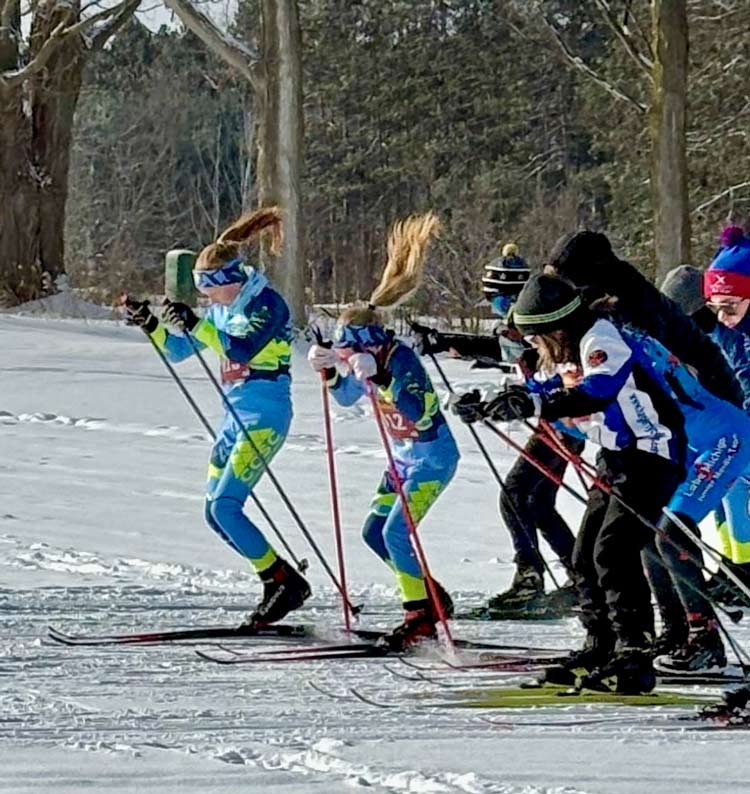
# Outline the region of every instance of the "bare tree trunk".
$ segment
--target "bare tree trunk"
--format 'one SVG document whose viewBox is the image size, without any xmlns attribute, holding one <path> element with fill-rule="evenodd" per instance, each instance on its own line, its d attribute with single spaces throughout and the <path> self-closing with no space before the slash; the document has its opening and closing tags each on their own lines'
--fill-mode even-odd
<svg viewBox="0 0 750 794">
<path fill-rule="evenodd" d="M 685 0 L 652 0 L 652 22 L 654 61 L 652 72 L 653 90 L 650 111 L 650 130 L 652 146 L 651 184 L 654 213 L 654 231 L 657 281 L 661 280 L 669 269 L 691 261 L 690 224 L 688 201 L 688 178 L 686 148 L 687 85 L 688 61 L 688 24 Z"/>
<path fill-rule="evenodd" d="M 275 261 L 266 256 L 272 276 L 288 301 L 294 320 L 299 321 L 305 316 L 305 288 L 306 279 L 304 270 L 302 208 L 300 186 L 303 138 L 301 34 L 296 0 L 263 0 L 263 48 L 266 77 L 265 84 L 265 111 L 263 128 L 258 137 L 259 147 L 258 175 L 261 187 L 260 204 L 281 204 L 285 214 L 283 254 Z"/>
</svg>

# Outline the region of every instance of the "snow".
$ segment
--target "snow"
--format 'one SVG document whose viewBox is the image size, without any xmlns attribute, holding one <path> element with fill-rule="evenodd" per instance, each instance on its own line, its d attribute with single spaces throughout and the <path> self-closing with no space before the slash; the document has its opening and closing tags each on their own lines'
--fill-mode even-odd
<svg viewBox="0 0 750 794">
<path fill-rule="evenodd" d="M 744 733 L 683 730 L 675 709 L 648 710 L 587 706 L 508 712 L 434 708 L 409 697 L 423 691 L 432 703 L 447 687 L 518 682 L 519 675 L 448 671 L 433 654 L 422 659 L 428 681 L 404 680 L 415 671 L 374 660 L 224 667 L 201 661 L 191 647 L 63 648 L 44 639 L 48 623 L 73 631 L 108 631 L 235 622 L 251 608 L 260 589 L 245 565 L 202 524 L 201 496 L 209 441 L 140 331 L 114 323 L 3 314 L 0 319 L 4 355 L 0 367 L 0 679 L 0 792 L 154 791 L 184 794 L 269 791 L 290 794 L 368 791 L 443 794 L 670 794 L 674 791 L 731 794 L 746 791 L 750 768 Z M 513 551 L 496 515 L 496 487 L 463 427 L 455 426 L 463 457 L 458 475 L 423 524 L 422 538 L 435 573 L 467 608 L 509 584 Z M 400 613 L 390 572 L 361 544 L 358 531 L 385 461 L 367 405 L 350 410 L 333 409 L 352 600 L 366 603 L 363 626 L 394 625 Z M 318 383 L 297 350 L 295 361 L 295 418 L 289 440 L 273 467 L 327 555 L 333 555 Z M 338 598 L 267 481 L 257 491 L 299 553 L 310 558 L 314 595 L 301 616 L 335 636 L 341 623 Z M 577 643 L 581 630 L 572 622 L 455 625 L 457 636 L 564 648 Z M 220 418 L 220 404 L 196 361 L 178 369 L 214 425 Z M 457 387 L 490 384 L 492 373 L 469 373 L 463 362 L 444 362 Z M 513 459 L 495 438 L 485 438 L 503 472 Z M 378 702 L 403 704 L 400 708 L 375 708 L 351 697 L 351 686 Z M 562 496 L 563 511 L 574 521 L 580 508 Z M 747 644 L 750 632 L 740 624 L 735 636 Z M 310 680 L 335 698 L 309 688 Z M 581 721 L 615 715 L 617 721 Z"/>
</svg>

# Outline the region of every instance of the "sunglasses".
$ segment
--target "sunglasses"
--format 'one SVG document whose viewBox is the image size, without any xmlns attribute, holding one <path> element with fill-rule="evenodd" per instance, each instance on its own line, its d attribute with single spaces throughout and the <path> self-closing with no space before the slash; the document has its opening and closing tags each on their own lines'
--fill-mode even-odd
<svg viewBox="0 0 750 794">
<path fill-rule="evenodd" d="M 727 315 L 732 316 L 738 314 L 750 299 L 738 299 L 734 300 L 731 300 L 716 302 L 711 301 L 706 304 L 711 310 L 717 313 L 722 312 Z"/>
</svg>

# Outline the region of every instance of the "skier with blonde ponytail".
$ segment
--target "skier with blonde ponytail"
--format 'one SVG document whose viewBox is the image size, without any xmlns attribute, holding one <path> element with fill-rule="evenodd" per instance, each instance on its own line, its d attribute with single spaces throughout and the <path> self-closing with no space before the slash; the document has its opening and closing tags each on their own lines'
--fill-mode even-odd
<svg viewBox="0 0 750 794">
<path fill-rule="evenodd" d="M 421 520 L 454 475 L 459 457 L 457 446 L 441 410 L 432 383 L 414 351 L 396 339 L 393 331 L 387 330 L 377 309 L 394 306 L 412 294 L 419 285 L 426 248 L 439 229 L 438 217 L 430 213 L 422 216 L 414 216 L 395 224 L 388 240 L 388 259 L 381 280 L 366 306 L 350 307 L 339 317 L 332 348 L 314 344 L 308 357 L 314 370 L 326 373 L 328 388 L 341 405 L 350 406 L 366 394 L 371 383 L 386 428 L 390 436 L 396 470 L 401 482 L 411 516 L 415 523 Z M 405 613 L 404 622 L 382 640 L 386 649 L 400 651 L 422 640 L 435 637 L 438 616 L 430 601 L 423 572 L 410 542 L 408 520 L 390 472 L 386 471 L 378 487 L 363 529 L 363 540 L 395 573 Z M 434 582 L 446 617 L 452 613 L 452 602 L 445 590 Z"/>
<path fill-rule="evenodd" d="M 193 273 L 196 288 L 211 301 L 202 318 L 184 303 L 165 301 L 161 320 L 191 335 L 171 333 L 144 304 L 129 304 L 132 322 L 142 327 L 161 351 L 174 363 L 190 357 L 196 349 L 211 348 L 219 355 L 223 388 L 233 411 L 226 413 L 210 457 L 206 489 L 205 518 L 210 527 L 238 553 L 247 558 L 265 586 L 262 600 L 243 625 L 252 628 L 277 621 L 301 605 L 311 595 L 307 581 L 273 549 L 258 527 L 243 514 L 244 503 L 287 437 L 292 417 L 290 365 L 292 339 L 289 310 L 282 296 L 271 287 L 265 275 L 247 261 L 245 247 L 262 233 L 272 233 L 272 251 L 280 249 L 282 217 L 278 207 L 268 207 L 243 215 L 199 253 Z"/>
</svg>

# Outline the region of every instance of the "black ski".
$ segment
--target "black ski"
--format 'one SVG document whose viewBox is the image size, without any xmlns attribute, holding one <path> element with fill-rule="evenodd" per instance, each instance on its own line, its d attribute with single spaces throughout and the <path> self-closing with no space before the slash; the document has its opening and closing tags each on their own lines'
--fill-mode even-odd
<svg viewBox="0 0 750 794">
<path fill-rule="evenodd" d="M 48 637 L 61 644 L 70 646 L 134 645 L 219 639 L 287 638 L 313 637 L 314 630 L 312 626 L 297 624 L 277 624 L 252 629 L 237 627 L 207 626 L 185 629 L 115 634 L 72 635 L 61 631 L 52 626 L 48 627 Z"/>
<path fill-rule="evenodd" d="M 388 655 L 387 651 L 373 643 L 354 643 L 347 645 L 336 645 L 305 648 L 298 648 L 253 654 L 224 653 L 220 655 L 202 650 L 196 650 L 197 655 L 206 660 L 216 663 L 226 665 L 300 662 L 326 660 L 343 660 L 363 658 L 381 658 Z"/>
</svg>

